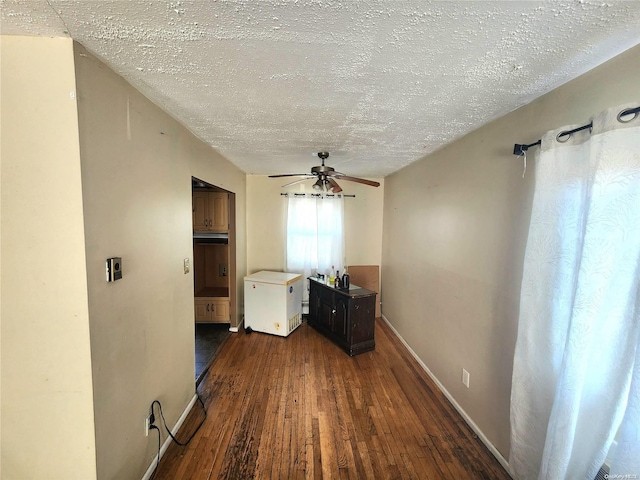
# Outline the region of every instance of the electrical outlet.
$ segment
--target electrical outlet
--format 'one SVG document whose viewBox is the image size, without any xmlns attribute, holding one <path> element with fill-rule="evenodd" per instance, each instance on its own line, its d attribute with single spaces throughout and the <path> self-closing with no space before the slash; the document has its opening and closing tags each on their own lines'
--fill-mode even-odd
<svg viewBox="0 0 640 480">
<path fill-rule="evenodd" d="M 152 414 L 149 415 L 149 416 L 145 418 L 145 436 L 148 436 L 149 434 L 150 425 L 152 424 Z"/>
<path fill-rule="evenodd" d="M 225 264 L 219 264 L 219 276 L 221 276 L 222 277 L 227 276 L 227 265 Z"/>
<path fill-rule="evenodd" d="M 470 375 L 468 371 L 466 371 L 463 367 L 462 372 L 462 382 L 468 389 L 469 387 L 470 379 Z"/>
</svg>

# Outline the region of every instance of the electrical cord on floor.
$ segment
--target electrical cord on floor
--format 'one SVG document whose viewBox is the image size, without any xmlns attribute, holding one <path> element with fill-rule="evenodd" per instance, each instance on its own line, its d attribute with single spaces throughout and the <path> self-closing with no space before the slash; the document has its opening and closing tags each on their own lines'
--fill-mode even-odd
<svg viewBox="0 0 640 480">
<path fill-rule="evenodd" d="M 195 430 L 187 440 L 183 443 L 176 439 L 167 426 L 165 418 L 163 412 L 161 403 L 158 400 L 154 400 L 151 405 L 152 414 L 154 405 L 157 404 L 159 408 L 164 427 L 168 434 L 174 442 L 180 446 L 187 446 L 202 426 L 206 419 L 207 415 L 206 409 L 204 403 L 196 391 L 196 395 L 198 400 L 202 406 L 202 408 L 204 415 L 201 422 Z"/>
<path fill-rule="evenodd" d="M 177 440 L 168 428 L 166 422 L 163 412 L 161 403 L 158 400 L 154 400 L 151 405 L 151 425 L 149 425 L 149 430 L 154 429 L 158 431 L 158 451 L 156 459 L 156 465 L 152 474 L 149 478 L 149 480 L 153 480 L 158 470 L 160 460 L 161 442 L 161 430 L 154 423 L 155 419 L 154 410 L 154 405 L 157 404 L 159 409 L 163 424 L 168 434 L 175 443 L 181 446 L 185 446 L 189 444 L 201 427 L 206 419 L 207 415 L 206 409 L 204 404 L 198 393 L 196 391 L 196 396 L 202 407 L 204 415 L 202 420 L 198 426 L 188 439 L 183 443 Z"/>
</svg>

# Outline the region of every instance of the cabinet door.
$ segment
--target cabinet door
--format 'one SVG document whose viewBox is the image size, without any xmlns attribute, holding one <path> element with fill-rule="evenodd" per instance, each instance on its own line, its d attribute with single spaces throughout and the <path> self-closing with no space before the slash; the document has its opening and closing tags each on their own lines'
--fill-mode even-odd
<svg viewBox="0 0 640 480">
<path fill-rule="evenodd" d="M 211 308 L 209 298 L 205 297 L 196 297 L 194 301 L 195 311 L 195 322 L 211 322 Z"/>
<path fill-rule="evenodd" d="M 319 319 L 320 311 L 320 297 L 319 293 L 320 287 L 316 286 L 315 282 L 312 280 L 310 280 L 309 301 L 309 310 L 308 323 L 313 325 L 318 323 Z"/>
<path fill-rule="evenodd" d="M 348 319 L 349 299 L 340 295 L 336 295 L 335 309 L 332 331 L 339 340 L 348 341 Z"/>
<path fill-rule="evenodd" d="M 319 325 L 326 330 L 330 332 L 333 330 L 333 325 L 335 310 L 335 299 L 333 294 L 334 293 L 324 287 L 320 292 Z"/>
<path fill-rule="evenodd" d="M 228 232 L 228 194 L 224 193 L 212 192 L 209 195 L 209 214 L 210 218 L 209 227 L 209 231 L 220 232 Z"/>
<path fill-rule="evenodd" d="M 211 321 L 215 323 L 226 323 L 230 322 L 229 311 L 229 301 L 225 299 L 223 300 L 213 298 L 211 301 L 211 306 L 212 314 Z"/>
<path fill-rule="evenodd" d="M 209 221 L 208 216 L 209 201 L 208 192 L 193 192 L 193 206 L 192 204 L 193 214 L 193 231 L 207 231 L 209 227 L 208 224 Z"/>
</svg>

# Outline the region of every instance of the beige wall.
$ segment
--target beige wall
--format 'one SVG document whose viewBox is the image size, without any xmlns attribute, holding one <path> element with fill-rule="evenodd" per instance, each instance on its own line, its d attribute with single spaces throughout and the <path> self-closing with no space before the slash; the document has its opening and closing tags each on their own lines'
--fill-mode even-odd
<svg viewBox="0 0 640 480">
<path fill-rule="evenodd" d="M 183 274 L 183 258 L 193 259 L 191 212 L 191 175 L 236 193 L 238 225 L 239 272 L 245 270 L 245 175 L 203 143 L 83 48 L 75 44 L 76 56 L 84 212 L 95 412 L 98 477 L 103 478 L 141 478 L 157 450 L 155 433 L 144 437 L 144 420 L 154 399 L 160 400 L 171 429 L 195 393 L 194 351 L 193 272 Z M 113 283 L 105 282 L 105 259 L 112 256 L 122 256 L 123 278 Z"/>
<path fill-rule="evenodd" d="M 246 175 L 208 147 L 81 47 L 68 40 L 21 37 L 2 37 L 2 418 L 2 478 L 141 478 L 157 451 L 155 436 L 144 437 L 144 420 L 154 399 L 161 400 L 169 426 L 173 426 L 194 394 L 193 276 L 182 272 L 183 258 L 192 258 L 191 223 L 191 175 L 235 193 L 238 285 L 246 273 Z M 112 256 L 123 257 L 123 279 L 110 284 L 105 281 L 105 259 Z M 243 310 L 238 307 L 231 326 L 237 326 Z"/>
<path fill-rule="evenodd" d="M 72 44 L 71 40 L 2 36 L 1 40 L 2 156 L 1 258 L 2 382 L 2 469 L 0 476 L 5 479 L 44 478 L 87 479 L 96 478 L 92 381 L 82 205 L 81 174 Z"/>
<path fill-rule="evenodd" d="M 286 216 L 286 198 L 279 193 L 315 193 L 311 186 L 313 182 L 306 182 L 282 190 L 281 186 L 287 181 L 280 178 L 269 178 L 265 176 L 247 176 L 248 272 L 252 273 L 262 270 L 271 270 L 280 271 L 284 269 L 284 251 Z M 345 198 L 345 253 L 347 265 L 380 265 L 382 242 L 382 217 L 384 193 L 384 179 L 372 179 L 380 182 L 381 186 L 376 188 L 352 182 L 342 181 L 341 185 L 345 194 L 357 195 L 355 198 Z"/>
<path fill-rule="evenodd" d="M 522 162 L 512 155 L 513 143 L 533 143 L 546 131 L 563 125 L 588 123 L 590 115 L 608 107 L 639 100 L 640 46 L 635 48 L 531 103 L 495 121 L 385 179 L 382 297 L 383 313 L 462 408 L 504 457 L 509 457 L 509 405 L 513 354 L 517 327 L 520 286 L 535 172 L 534 149 L 530 153 L 526 177 L 522 180 Z M 470 389 L 461 384 L 461 368 L 470 371 Z"/>
</svg>

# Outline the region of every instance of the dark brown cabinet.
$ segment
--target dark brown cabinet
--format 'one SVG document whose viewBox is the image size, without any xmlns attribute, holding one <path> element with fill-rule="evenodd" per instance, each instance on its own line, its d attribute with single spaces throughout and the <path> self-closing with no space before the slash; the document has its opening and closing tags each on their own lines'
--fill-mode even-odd
<svg viewBox="0 0 640 480">
<path fill-rule="evenodd" d="M 375 319 L 375 292 L 352 285 L 348 290 L 341 290 L 326 285 L 310 276 L 309 307 L 308 323 L 333 341 L 342 348 L 351 356 L 375 349 L 374 329 Z"/>
</svg>

